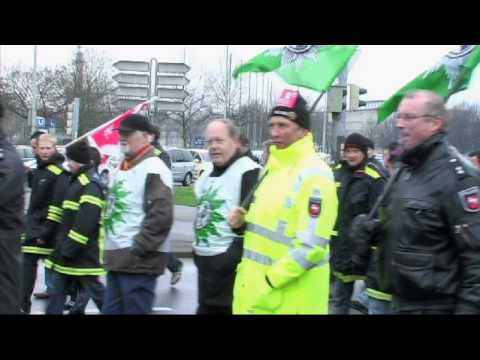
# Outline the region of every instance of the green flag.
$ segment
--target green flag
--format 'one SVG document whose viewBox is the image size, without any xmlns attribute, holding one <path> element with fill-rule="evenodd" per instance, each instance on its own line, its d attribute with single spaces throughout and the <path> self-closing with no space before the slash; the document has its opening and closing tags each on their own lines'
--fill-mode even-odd
<svg viewBox="0 0 480 360">
<path fill-rule="evenodd" d="M 476 45 L 461 46 L 459 50 L 449 52 L 439 63 L 432 68 L 424 72 L 397 92 L 384 103 L 378 110 L 378 123 L 382 122 L 396 111 L 404 95 L 413 90 L 429 90 L 447 99 L 452 95 L 467 88 L 474 69 L 480 63 L 480 46 Z"/>
<path fill-rule="evenodd" d="M 327 91 L 334 81 L 345 68 L 354 54 L 355 54 L 359 45 L 288 45 L 284 48 L 270 49 L 265 51 L 235 69 L 233 75 L 236 79 L 241 73 L 250 72 L 269 72 L 274 71 L 286 82 L 291 85 L 307 88 L 318 91 Z"/>
</svg>

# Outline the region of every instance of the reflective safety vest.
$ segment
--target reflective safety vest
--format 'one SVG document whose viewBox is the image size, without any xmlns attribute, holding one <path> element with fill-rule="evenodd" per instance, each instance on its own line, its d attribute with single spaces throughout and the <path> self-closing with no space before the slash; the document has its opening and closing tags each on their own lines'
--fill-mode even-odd
<svg viewBox="0 0 480 360">
<path fill-rule="evenodd" d="M 244 250 L 242 260 L 237 269 L 234 291 L 233 312 L 237 314 L 328 314 L 328 306 L 330 270 L 329 265 L 329 241 L 337 216 L 338 200 L 332 171 L 314 151 L 312 135 L 308 135 L 285 149 L 280 150 L 272 146 L 269 160 L 266 166 L 267 174 L 255 192 L 254 199 L 246 216 L 247 226 L 244 241 Z"/>
</svg>

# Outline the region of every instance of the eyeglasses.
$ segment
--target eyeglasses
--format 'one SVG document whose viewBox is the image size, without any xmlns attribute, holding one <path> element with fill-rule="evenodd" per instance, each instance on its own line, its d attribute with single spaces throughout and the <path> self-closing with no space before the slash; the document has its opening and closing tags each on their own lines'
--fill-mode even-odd
<svg viewBox="0 0 480 360">
<path fill-rule="evenodd" d="M 413 120 L 418 118 L 427 117 L 431 117 L 435 118 L 438 117 L 438 114 L 425 114 L 419 115 L 405 114 L 397 113 L 395 117 L 395 119 L 403 119 L 408 121 L 409 120 Z"/>
</svg>

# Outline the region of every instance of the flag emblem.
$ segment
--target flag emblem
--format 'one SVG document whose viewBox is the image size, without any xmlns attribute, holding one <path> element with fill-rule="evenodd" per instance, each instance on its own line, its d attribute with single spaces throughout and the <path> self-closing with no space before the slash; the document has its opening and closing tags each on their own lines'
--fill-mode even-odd
<svg viewBox="0 0 480 360">
<path fill-rule="evenodd" d="M 480 211 L 480 191 L 478 186 L 476 186 L 459 192 L 460 199 L 463 207 L 466 212 L 476 212 Z"/>
<path fill-rule="evenodd" d="M 321 199 L 317 197 L 311 197 L 309 201 L 309 213 L 310 217 L 315 218 L 317 218 L 321 213 Z"/>
</svg>

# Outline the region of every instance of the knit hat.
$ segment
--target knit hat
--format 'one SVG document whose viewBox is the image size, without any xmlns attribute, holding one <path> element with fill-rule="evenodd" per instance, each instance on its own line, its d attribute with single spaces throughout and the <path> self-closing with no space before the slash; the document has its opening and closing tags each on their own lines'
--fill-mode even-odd
<svg viewBox="0 0 480 360">
<path fill-rule="evenodd" d="M 66 155 L 68 158 L 81 164 L 90 164 L 91 157 L 89 147 L 84 141 L 80 141 L 71 145 L 66 148 Z"/>
<path fill-rule="evenodd" d="M 274 116 L 280 116 L 285 118 L 291 121 L 296 123 L 303 128 L 310 130 L 311 124 L 310 118 L 310 114 L 307 108 L 307 104 L 305 100 L 298 91 L 284 89 L 277 103 L 277 106 L 273 108 L 270 114 L 270 118 Z"/>
<path fill-rule="evenodd" d="M 133 114 L 124 119 L 119 127 L 114 130 L 129 132 L 137 131 L 142 131 L 152 133 L 153 131 L 152 127 L 150 123 L 146 117 L 139 114 Z"/>
<path fill-rule="evenodd" d="M 344 143 L 344 150 L 345 150 L 349 147 L 357 148 L 367 155 L 369 145 L 371 142 L 369 139 L 360 134 L 356 133 L 351 133 L 346 139 Z"/>
</svg>

